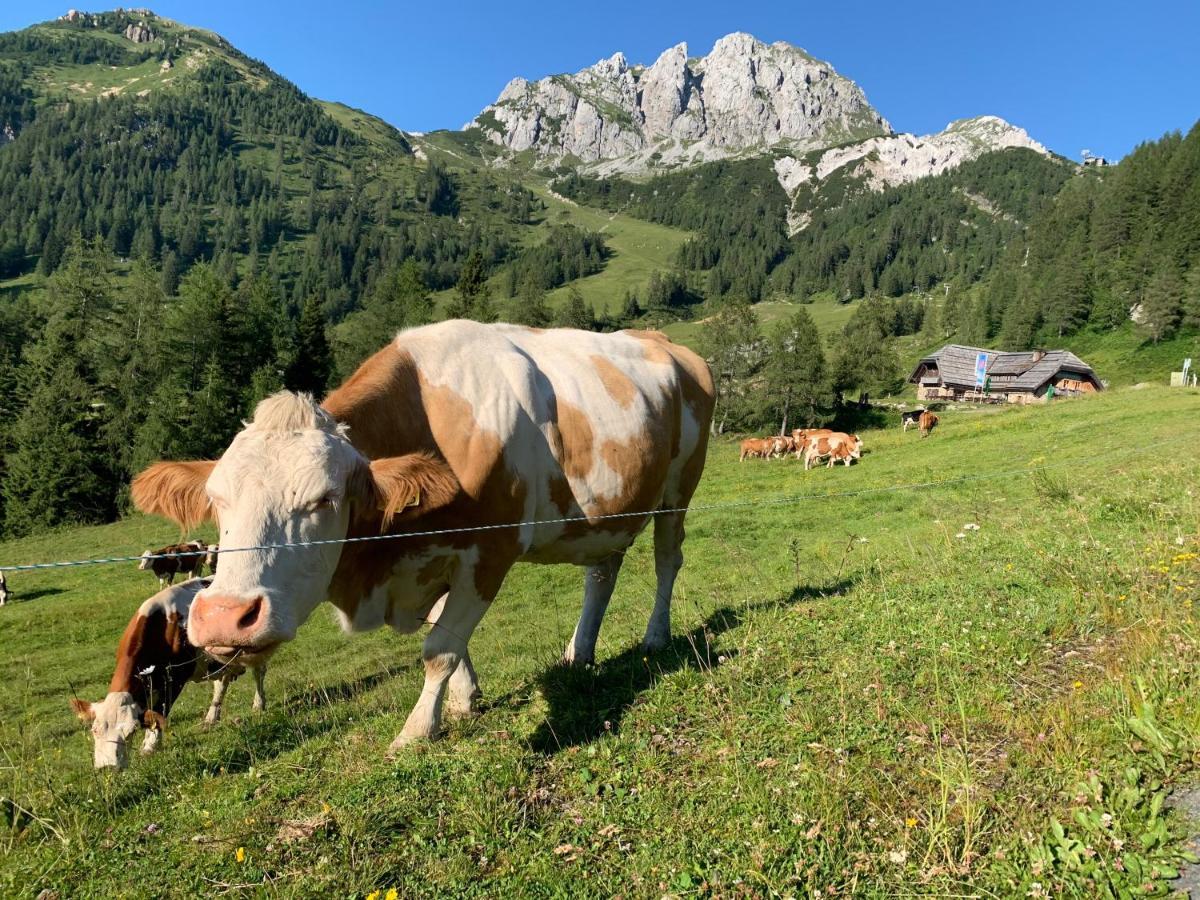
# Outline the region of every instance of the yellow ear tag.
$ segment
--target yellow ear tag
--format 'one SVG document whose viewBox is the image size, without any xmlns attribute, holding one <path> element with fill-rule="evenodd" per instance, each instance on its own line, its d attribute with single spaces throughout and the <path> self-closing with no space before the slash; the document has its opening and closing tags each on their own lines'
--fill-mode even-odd
<svg viewBox="0 0 1200 900">
<path fill-rule="evenodd" d="M 420 489 L 418 488 L 415 493 L 412 499 L 407 503 L 405 508 L 410 508 L 415 507 L 420 505 L 421 498 Z"/>
</svg>

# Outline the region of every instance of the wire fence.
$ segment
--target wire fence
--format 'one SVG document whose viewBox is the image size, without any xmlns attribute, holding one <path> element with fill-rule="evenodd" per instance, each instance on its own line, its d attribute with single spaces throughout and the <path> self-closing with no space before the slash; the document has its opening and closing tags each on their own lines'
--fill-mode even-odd
<svg viewBox="0 0 1200 900">
<path fill-rule="evenodd" d="M 547 519 L 304 541 L 262 544 L 212 550 L 208 548 L 159 554 L 144 553 L 136 556 L 118 556 L 0 566 L 0 573 L 83 567 L 100 565 L 202 556 L 212 553 L 218 556 L 237 553 L 303 549 L 314 547 L 425 538 L 502 530 L 584 523 L 592 525 L 608 520 L 646 518 L 663 515 L 818 502 L 838 499 L 933 489 L 975 482 L 1007 478 L 1062 468 L 1077 467 L 1108 459 L 1115 453 L 1122 452 L 1127 456 L 1137 456 L 1170 445 L 1197 439 L 1197 435 L 1187 434 L 1133 448 L 1113 447 L 1088 456 L 1054 461 L 1049 463 L 927 481 L 841 491 L 792 495 L 770 498 L 762 498 L 590 516 L 570 516 Z"/>
</svg>

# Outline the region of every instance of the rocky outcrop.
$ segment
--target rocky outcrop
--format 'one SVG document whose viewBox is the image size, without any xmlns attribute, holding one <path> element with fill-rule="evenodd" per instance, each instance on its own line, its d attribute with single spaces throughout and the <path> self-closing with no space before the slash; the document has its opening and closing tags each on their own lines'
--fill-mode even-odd
<svg viewBox="0 0 1200 900">
<path fill-rule="evenodd" d="M 751 148 L 767 148 L 783 142 L 809 149 L 890 133 L 890 126 L 868 103 L 859 87 L 802 50 L 785 43 L 766 44 L 746 34 L 736 33 L 720 39 L 706 58 L 689 59 L 685 43 L 666 50 L 651 67 L 631 67 L 620 52 L 573 75 L 556 75 L 532 83 L 520 77 L 509 83 L 498 99 L 466 127 L 480 127 L 491 141 L 516 151 L 530 150 L 547 157 L 572 156 L 590 163 L 620 160 L 615 166 L 600 167 L 627 171 L 720 158 Z"/>
<path fill-rule="evenodd" d="M 1025 130 L 993 115 L 951 122 L 943 132 L 919 137 L 905 133 L 872 138 L 852 144 L 805 155 L 803 160 L 790 156 L 776 158 L 774 168 L 780 183 L 789 196 L 795 198 L 802 186 L 818 186 L 835 173 L 857 180 L 868 189 L 879 190 L 945 172 L 991 151 L 1019 147 L 1050 156 L 1045 147 L 1031 138 Z M 793 233 L 808 225 L 804 210 L 794 210 L 790 225 Z"/>
<path fill-rule="evenodd" d="M 124 36 L 129 40 L 136 44 L 147 43 L 154 41 L 156 37 L 154 33 L 145 22 L 139 22 L 137 23 L 131 23 L 124 29 Z"/>
</svg>

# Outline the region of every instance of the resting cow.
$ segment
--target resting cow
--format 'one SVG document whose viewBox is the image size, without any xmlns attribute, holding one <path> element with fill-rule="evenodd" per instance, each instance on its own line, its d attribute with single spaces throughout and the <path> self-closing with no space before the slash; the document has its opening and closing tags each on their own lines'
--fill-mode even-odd
<svg viewBox="0 0 1200 900">
<path fill-rule="evenodd" d="M 568 563 L 585 566 L 583 611 L 564 654 L 567 662 L 588 662 L 626 550 L 657 509 L 686 508 L 701 477 L 714 399 L 712 376 L 702 359 L 657 333 L 628 331 L 605 335 L 573 330 L 546 330 L 458 320 L 404 331 L 318 405 L 308 396 L 282 392 L 264 400 L 218 462 L 157 463 L 134 480 L 132 495 L 138 508 L 191 524 L 215 515 L 223 549 L 393 533 L 533 524 L 342 545 L 333 543 L 286 551 L 260 550 L 230 554 L 191 609 L 190 639 L 214 652 L 264 653 L 289 640 L 322 600 L 332 602 L 346 631 L 361 631 L 388 625 L 402 633 L 418 630 L 442 595 L 445 608 L 424 640 L 425 686 L 392 749 L 438 735 L 447 688 L 453 714 L 471 714 L 480 693 L 466 644 L 515 562 Z M 671 592 L 683 558 L 684 513 L 653 516 L 657 590 L 643 645 L 654 650 L 669 641 Z M 585 515 L 587 522 L 557 521 Z"/>
<path fill-rule="evenodd" d="M 177 574 L 183 574 L 189 577 L 196 577 L 202 574 L 206 555 L 206 547 L 202 542 L 194 540 L 189 542 L 171 545 L 152 551 L 148 550 L 143 553 L 138 565 L 138 571 L 151 571 L 158 577 L 160 589 L 170 586 Z"/>
<path fill-rule="evenodd" d="M 127 764 L 127 741 L 139 727 L 147 729 L 141 752 L 150 753 L 157 750 L 172 706 L 188 682 L 213 679 L 213 698 L 204 720 L 210 726 L 219 720 L 223 698 L 230 682 L 240 676 L 248 666 L 240 659 L 212 656 L 189 644 L 186 629 L 189 609 L 199 591 L 211 584 L 209 579 L 193 579 L 161 591 L 142 604 L 126 628 L 116 651 L 116 665 L 105 700 L 94 704 L 74 698 L 71 705 L 80 719 L 90 724 L 94 742 L 94 767 L 124 769 Z M 254 710 L 265 710 L 264 683 L 268 653 L 257 658 L 252 665 L 255 678 Z"/>
<path fill-rule="evenodd" d="M 928 411 L 923 411 L 918 422 L 920 432 L 922 437 L 927 437 L 929 434 L 938 423 L 939 419 L 936 415 Z"/>
</svg>

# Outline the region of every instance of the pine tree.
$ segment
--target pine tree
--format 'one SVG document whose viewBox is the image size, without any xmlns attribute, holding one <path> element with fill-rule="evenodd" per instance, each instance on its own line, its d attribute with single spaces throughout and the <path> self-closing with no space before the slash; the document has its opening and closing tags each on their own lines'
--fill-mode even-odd
<svg viewBox="0 0 1200 900">
<path fill-rule="evenodd" d="M 1184 289 L 1182 281 L 1177 272 L 1170 268 L 1163 268 L 1156 272 L 1147 284 L 1143 294 L 1141 306 L 1141 326 L 1149 338 L 1155 343 L 1174 334 L 1183 317 L 1184 311 Z"/>
<path fill-rule="evenodd" d="M 326 337 L 324 317 L 316 298 L 310 298 L 303 307 L 298 326 L 298 345 L 296 358 L 286 372 L 284 380 L 290 390 L 309 392 L 318 397 L 324 396 L 331 369 L 331 356 Z"/>
<path fill-rule="evenodd" d="M 572 285 L 568 290 L 567 300 L 565 305 L 559 310 L 556 319 L 556 324 L 563 327 L 587 330 L 591 330 L 595 327 L 594 315 L 586 305 L 582 294 L 576 286 Z"/>
<path fill-rule="evenodd" d="M 487 284 L 487 273 L 483 255 L 475 249 L 467 258 L 464 264 L 455 289 L 455 295 L 447 309 L 447 318 L 469 318 L 484 322 L 495 321 L 496 316 L 491 303 L 490 293 Z"/>
</svg>

